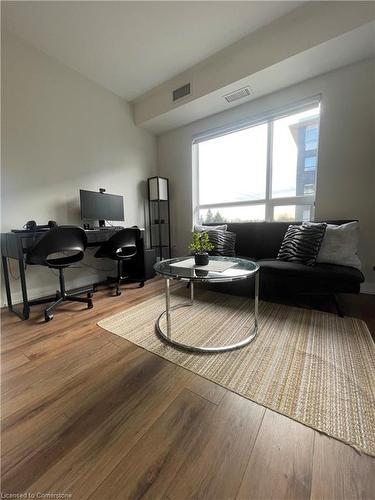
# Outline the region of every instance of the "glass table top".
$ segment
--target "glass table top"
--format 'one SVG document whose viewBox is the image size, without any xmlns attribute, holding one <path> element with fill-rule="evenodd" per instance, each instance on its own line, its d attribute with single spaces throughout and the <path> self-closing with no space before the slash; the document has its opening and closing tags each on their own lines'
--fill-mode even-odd
<svg viewBox="0 0 375 500">
<path fill-rule="evenodd" d="M 206 266 L 194 266 L 194 256 L 187 256 L 183 257 L 160 261 L 153 266 L 156 273 L 167 278 L 171 278 L 192 281 L 233 281 L 245 279 L 254 274 L 259 270 L 259 266 L 255 262 L 245 259 L 233 257 L 210 256 L 210 263 Z M 218 270 L 220 268 L 223 270 Z"/>
</svg>

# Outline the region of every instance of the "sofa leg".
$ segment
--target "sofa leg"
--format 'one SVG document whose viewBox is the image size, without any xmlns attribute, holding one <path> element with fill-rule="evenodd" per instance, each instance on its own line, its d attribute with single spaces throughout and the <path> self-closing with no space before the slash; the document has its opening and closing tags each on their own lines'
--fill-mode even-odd
<svg viewBox="0 0 375 500">
<path fill-rule="evenodd" d="M 339 302 L 337 294 L 332 294 L 335 305 L 337 312 L 340 317 L 344 317 L 344 315 L 341 307 Z"/>
</svg>

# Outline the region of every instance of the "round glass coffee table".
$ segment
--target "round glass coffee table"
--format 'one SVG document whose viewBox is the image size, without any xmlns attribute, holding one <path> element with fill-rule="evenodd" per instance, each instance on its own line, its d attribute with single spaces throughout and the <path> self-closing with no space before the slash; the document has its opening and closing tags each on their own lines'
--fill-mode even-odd
<svg viewBox="0 0 375 500">
<path fill-rule="evenodd" d="M 233 350 L 246 346 L 255 338 L 258 332 L 259 275 L 259 267 L 255 262 L 244 259 L 232 257 L 210 256 L 210 263 L 206 266 L 194 266 L 194 257 L 183 257 L 160 261 L 154 265 L 155 272 L 165 279 L 165 289 L 166 309 L 161 314 L 156 322 L 156 328 L 159 334 L 164 340 L 173 345 L 186 350 L 199 352 L 214 353 Z M 252 278 L 250 277 L 255 276 L 254 283 L 254 326 L 246 337 L 239 342 L 226 345 L 212 346 L 202 346 L 192 345 L 175 340 L 172 337 L 171 311 L 183 307 L 193 306 L 194 302 L 194 283 L 199 282 L 220 283 L 237 281 Z M 171 306 L 170 299 L 170 279 L 185 281 L 190 283 L 190 301 Z M 164 331 L 160 323 L 165 315 L 167 330 Z"/>
</svg>

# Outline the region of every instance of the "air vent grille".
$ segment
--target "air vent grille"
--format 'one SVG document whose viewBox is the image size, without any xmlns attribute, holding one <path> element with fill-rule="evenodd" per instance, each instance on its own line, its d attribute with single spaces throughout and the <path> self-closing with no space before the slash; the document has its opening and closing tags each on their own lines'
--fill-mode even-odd
<svg viewBox="0 0 375 500">
<path fill-rule="evenodd" d="M 173 100 L 174 102 L 190 94 L 191 92 L 191 90 L 190 83 L 188 83 L 182 86 L 177 89 L 173 90 Z"/>
<path fill-rule="evenodd" d="M 239 89 L 223 96 L 229 104 L 230 103 L 240 99 L 244 98 L 253 94 L 253 90 L 249 87 L 245 87 L 240 89 Z"/>
</svg>

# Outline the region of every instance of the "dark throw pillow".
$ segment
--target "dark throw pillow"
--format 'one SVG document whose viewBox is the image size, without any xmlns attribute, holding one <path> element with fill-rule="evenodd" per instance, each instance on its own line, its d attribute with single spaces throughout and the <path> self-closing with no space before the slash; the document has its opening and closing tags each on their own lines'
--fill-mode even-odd
<svg viewBox="0 0 375 500">
<path fill-rule="evenodd" d="M 225 256 L 231 257 L 235 256 L 235 250 L 236 234 L 228 231 L 220 230 L 209 230 L 205 231 L 208 235 L 209 240 L 214 246 L 214 250 L 210 251 L 210 255 Z"/>
<path fill-rule="evenodd" d="M 327 226 L 324 222 L 320 224 L 308 225 L 290 225 L 287 230 L 285 235 L 277 257 L 278 260 L 303 263 L 309 266 L 315 265 L 317 257 L 325 232 Z"/>
</svg>

